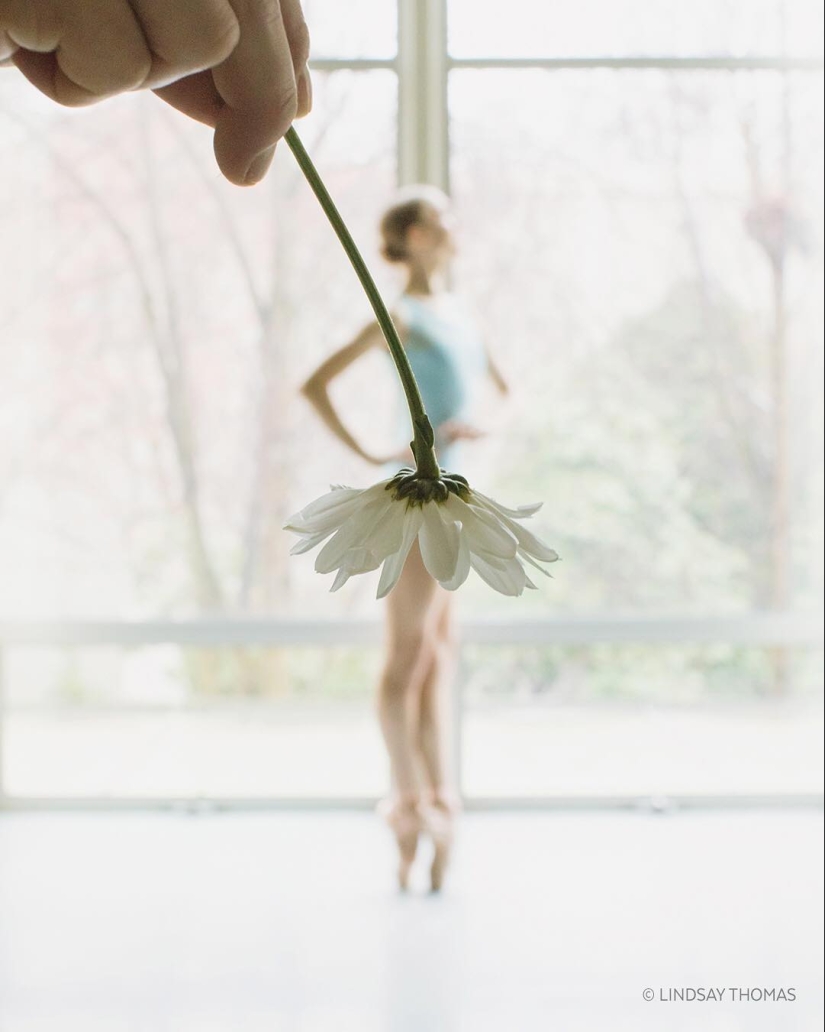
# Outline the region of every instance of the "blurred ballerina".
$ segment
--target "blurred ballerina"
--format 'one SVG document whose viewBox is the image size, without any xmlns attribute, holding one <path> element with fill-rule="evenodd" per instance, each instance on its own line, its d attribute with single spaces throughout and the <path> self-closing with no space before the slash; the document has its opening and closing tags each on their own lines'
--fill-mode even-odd
<svg viewBox="0 0 825 1032">
<path fill-rule="evenodd" d="M 421 834 L 429 834 L 434 846 L 430 877 L 432 891 L 440 890 L 454 839 L 455 819 L 460 809 L 449 764 L 449 717 L 452 676 L 456 653 L 452 593 L 443 589 L 426 570 L 417 541 L 412 546 L 399 579 L 386 600 L 386 655 L 377 695 L 378 716 L 391 763 L 393 794 L 379 804 L 379 811 L 395 835 L 400 853 L 399 884 L 405 890 Z M 473 321 L 445 284 L 445 272 L 455 252 L 454 225 L 448 197 L 434 187 L 414 187 L 403 190 L 381 219 L 382 253 L 388 261 L 404 266 L 407 283 L 392 313 L 435 432 L 436 449 L 441 467 L 461 472 L 463 446 L 483 435 L 467 418 L 476 388 L 488 376 L 503 396 L 509 388 L 487 351 Z M 412 461 L 409 448 L 386 458 L 368 453 L 346 427 L 330 399 L 329 384 L 372 348 L 387 349 L 380 327 L 374 321 L 328 359 L 309 377 L 302 390 L 332 432 L 367 462 L 384 467 L 387 477 Z M 407 409 L 399 405 L 399 414 L 409 435 Z"/>
</svg>

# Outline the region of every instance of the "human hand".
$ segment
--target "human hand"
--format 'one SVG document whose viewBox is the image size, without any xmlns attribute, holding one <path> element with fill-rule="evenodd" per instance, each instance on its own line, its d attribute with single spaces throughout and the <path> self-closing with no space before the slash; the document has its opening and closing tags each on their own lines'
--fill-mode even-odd
<svg viewBox="0 0 825 1032">
<path fill-rule="evenodd" d="M 299 0 L 0 0 L 0 63 L 13 63 L 37 89 L 58 103 L 68 106 L 83 106 L 116 94 L 136 89 L 153 89 L 162 99 L 186 115 L 213 128 L 216 159 L 225 177 L 237 185 L 250 185 L 260 180 L 271 163 L 274 147 L 296 117 L 307 114 L 311 107 L 311 83 L 308 70 L 309 37 Z"/>
</svg>

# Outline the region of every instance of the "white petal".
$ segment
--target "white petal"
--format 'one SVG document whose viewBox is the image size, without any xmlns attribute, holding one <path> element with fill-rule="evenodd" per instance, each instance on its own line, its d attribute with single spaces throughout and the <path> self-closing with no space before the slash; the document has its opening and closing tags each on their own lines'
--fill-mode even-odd
<svg viewBox="0 0 825 1032">
<path fill-rule="evenodd" d="M 423 512 L 420 506 L 401 509 L 403 517 L 403 532 L 401 544 L 398 550 L 385 560 L 378 586 L 377 598 L 383 598 L 394 588 L 400 576 L 413 542 L 417 536 L 423 520 Z"/>
<path fill-rule="evenodd" d="M 520 596 L 524 590 L 526 579 L 524 569 L 518 561 L 514 559 L 502 564 L 502 569 L 478 555 L 471 555 L 471 562 L 472 566 L 482 579 L 496 590 L 507 596 Z"/>
<path fill-rule="evenodd" d="M 473 490 L 472 497 L 480 500 L 485 506 L 493 511 L 514 519 L 520 519 L 527 518 L 533 515 L 541 509 L 544 503 L 542 502 L 520 506 L 516 509 L 509 508 L 504 506 L 480 492 Z"/>
<path fill-rule="evenodd" d="M 329 513 L 355 499 L 359 498 L 363 492 L 359 489 L 345 488 L 338 488 L 316 499 L 303 508 L 291 518 L 291 521 L 303 522 Z"/>
<path fill-rule="evenodd" d="M 318 573 L 328 573 L 341 566 L 347 553 L 352 549 L 360 548 L 367 542 L 374 527 L 394 504 L 388 496 L 375 498 L 354 514 L 336 532 L 323 548 L 316 559 L 315 568 Z"/>
<path fill-rule="evenodd" d="M 331 592 L 335 592 L 345 585 L 352 575 L 349 571 L 342 567 L 338 572 L 330 589 Z"/>
<path fill-rule="evenodd" d="M 493 566 L 495 569 L 503 571 L 507 569 L 509 565 L 513 562 L 513 558 L 503 558 L 487 551 L 483 550 L 475 552 L 471 551 L 471 555 L 477 555 L 489 565 Z"/>
<path fill-rule="evenodd" d="M 342 565 L 338 571 L 330 591 L 334 592 L 339 590 L 348 580 L 352 575 L 369 572 L 378 568 L 382 560 L 369 549 L 352 549 L 347 554 Z"/>
<path fill-rule="evenodd" d="M 558 553 L 543 542 L 531 532 L 513 521 L 509 521 L 508 526 L 519 542 L 519 551 L 545 562 L 556 562 L 559 558 Z"/>
<path fill-rule="evenodd" d="M 519 550 L 519 555 L 522 560 L 528 563 L 543 574 L 545 576 L 552 579 L 552 575 L 537 562 L 527 553 Z"/>
<path fill-rule="evenodd" d="M 304 519 L 300 513 L 292 517 L 289 522 L 283 528 L 296 533 L 311 534 L 322 532 L 331 533 L 341 525 L 362 506 L 361 498 L 353 498 L 344 504 L 335 508 L 310 518 Z"/>
<path fill-rule="evenodd" d="M 521 549 L 538 559 L 547 562 L 557 561 L 559 557 L 555 551 L 541 541 L 531 532 L 516 522 L 516 519 L 522 519 L 532 514 L 528 511 L 518 512 L 504 508 L 497 503 L 476 492 L 477 496 L 487 502 L 486 510 L 497 516 L 501 524 L 509 530 L 516 538 Z M 534 511 L 541 507 L 540 503 L 537 507 L 532 507 Z M 526 511 L 531 507 L 523 507 Z"/>
<path fill-rule="evenodd" d="M 354 497 L 358 497 L 363 493 L 363 489 L 350 487 L 345 485 L 331 485 L 329 492 L 310 503 L 300 511 L 309 517 L 329 508 L 342 503 Z"/>
<path fill-rule="evenodd" d="M 453 494 L 445 505 L 453 518 L 459 520 L 463 526 L 462 533 L 468 535 L 471 551 L 487 551 L 505 558 L 511 558 L 515 556 L 517 548 L 517 540 L 508 528 L 502 525 L 502 518 L 480 507 L 469 505 Z"/>
<path fill-rule="evenodd" d="M 329 493 L 311 503 L 290 519 L 284 528 L 299 533 L 318 533 L 325 530 L 330 533 L 342 524 L 352 515 L 377 497 L 383 496 L 387 481 L 383 481 L 364 490 L 345 488 L 334 489 Z"/>
<path fill-rule="evenodd" d="M 470 506 L 473 518 L 468 527 L 470 537 L 471 549 L 475 550 L 475 545 L 488 551 L 492 552 L 502 558 L 510 559 L 515 556 L 518 545 L 516 536 L 509 526 L 502 522 L 503 518 L 477 506 Z"/>
<path fill-rule="evenodd" d="M 370 572 L 378 568 L 381 564 L 382 559 L 378 557 L 371 547 L 352 549 L 348 552 L 343 568 L 349 570 L 351 574 L 355 572 L 360 573 Z"/>
<path fill-rule="evenodd" d="M 452 578 L 448 581 L 442 581 L 441 584 L 446 590 L 453 591 L 458 589 L 466 580 L 469 574 L 471 567 L 471 556 L 469 542 L 467 536 L 462 532 L 459 539 L 459 550 L 457 559 L 455 572 Z"/>
<path fill-rule="evenodd" d="M 379 557 L 379 562 L 399 549 L 403 538 L 404 518 L 406 507 L 406 500 L 394 501 L 374 527 L 370 535 L 369 546 L 374 553 Z"/>
<path fill-rule="evenodd" d="M 290 550 L 290 555 L 296 555 L 303 554 L 311 550 L 327 538 L 332 531 L 306 535 L 303 539 L 294 545 Z"/>
<path fill-rule="evenodd" d="M 372 547 L 372 540 L 377 528 L 384 526 L 387 520 L 400 522 L 400 518 L 397 512 L 398 506 L 388 494 L 382 494 L 367 502 L 362 510 L 352 515 L 347 522 L 346 526 L 352 528 L 355 535 L 354 540 L 354 546 Z"/>
<path fill-rule="evenodd" d="M 439 582 L 449 580 L 454 576 L 459 552 L 459 529 L 448 513 L 442 511 L 442 506 L 435 502 L 430 502 L 423 507 L 423 523 L 419 536 L 422 558 L 427 571 Z"/>
</svg>

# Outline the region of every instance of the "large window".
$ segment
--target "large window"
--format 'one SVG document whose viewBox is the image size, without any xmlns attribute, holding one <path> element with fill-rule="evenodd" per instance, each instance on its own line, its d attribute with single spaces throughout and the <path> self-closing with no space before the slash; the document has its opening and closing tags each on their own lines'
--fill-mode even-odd
<svg viewBox="0 0 825 1032">
<path fill-rule="evenodd" d="M 468 797 L 806 792 L 815 790 L 822 703 L 821 653 L 811 648 L 822 590 L 822 71 L 816 4 L 802 0 L 718 4 L 512 2 L 502 23 L 497 3 L 431 0 L 307 0 L 315 66 L 315 110 L 300 129 L 389 296 L 399 285 L 377 257 L 375 222 L 397 179 L 428 178 L 452 189 L 462 226 L 455 283 L 475 304 L 495 356 L 514 387 L 512 401 L 482 417 L 496 429 L 470 459 L 470 476 L 504 500 L 546 499 L 543 527 L 564 558 L 548 588 L 513 602 L 472 583 L 460 595 L 467 640 L 460 674 L 462 782 Z M 87 111 L 58 110 L 6 70 L 0 76 L 0 625 L 2 657 L 0 780 L 10 797 L 370 797 L 383 791 L 386 773 L 370 699 L 379 661 L 374 581 L 359 578 L 332 596 L 309 562 L 289 559 L 284 517 L 333 481 L 366 484 L 374 475 L 332 440 L 296 395 L 301 378 L 370 316 L 353 274 L 284 146 L 263 186 L 239 192 L 217 176 L 208 133 L 147 96 L 132 95 Z M 388 364 L 378 354 L 348 375 L 339 399 L 357 433 L 391 435 L 394 391 Z M 197 621 L 177 638 L 169 622 Z"/>
</svg>

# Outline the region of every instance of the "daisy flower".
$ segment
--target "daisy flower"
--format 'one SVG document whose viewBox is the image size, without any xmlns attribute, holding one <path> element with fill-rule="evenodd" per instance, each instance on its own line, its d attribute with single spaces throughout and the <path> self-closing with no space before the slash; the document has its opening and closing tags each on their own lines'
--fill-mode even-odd
<svg viewBox="0 0 825 1032">
<path fill-rule="evenodd" d="M 525 563 L 549 576 L 541 564 L 554 562 L 560 557 L 520 523 L 541 509 L 541 503 L 510 510 L 471 488 L 463 478 L 445 473 L 436 481 L 421 480 L 410 468 L 365 490 L 337 486 L 292 517 L 285 529 L 301 535 L 291 554 L 303 554 L 323 544 L 314 566 L 318 573 L 337 573 L 331 591 L 339 590 L 351 576 L 382 568 L 376 597 L 385 598 L 397 582 L 414 541 L 418 541 L 425 568 L 447 590 L 456 590 L 465 582 L 472 568 L 492 588 L 508 596 L 520 596 L 525 588 L 536 588 L 526 572 Z"/>
<path fill-rule="evenodd" d="M 536 588 L 526 573 L 525 563 L 550 576 L 541 564 L 554 562 L 560 557 L 520 523 L 538 511 L 540 504 L 509 509 L 471 488 L 464 478 L 440 469 L 435 451 L 433 430 L 422 401 L 418 386 L 396 329 L 365 262 L 294 128 L 290 128 L 284 137 L 341 242 L 376 314 L 405 392 L 414 435 L 411 445 L 417 468 L 405 470 L 365 490 L 335 487 L 291 518 L 285 529 L 301 535 L 291 554 L 301 554 L 323 544 L 314 568 L 322 574 L 337 571 L 332 590 L 339 590 L 351 576 L 381 569 L 377 597 L 384 598 L 396 585 L 413 544 L 417 539 L 426 569 L 446 589 L 455 590 L 465 582 L 472 568 L 492 587 L 505 595 L 520 596 L 526 588 Z"/>
</svg>

